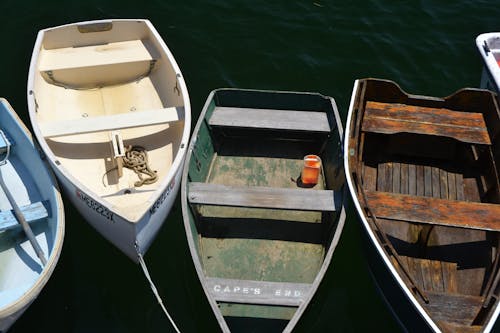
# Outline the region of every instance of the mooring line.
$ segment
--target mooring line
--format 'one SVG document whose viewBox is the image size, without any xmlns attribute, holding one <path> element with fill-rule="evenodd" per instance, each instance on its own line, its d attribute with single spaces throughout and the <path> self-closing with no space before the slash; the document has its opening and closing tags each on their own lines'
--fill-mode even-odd
<svg viewBox="0 0 500 333">
<path fill-rule="evenodd" d="M 138 256 L 140 266 L 141 266 L 143 271 L 146 278 L 150 284 L 151 289 L 162 309 L 165 314 L 169 320 L 171 324 L 177 333 L 181 333 L 177 326 L 165 307 L 161 297 L 158 292 L 156 287 L 150 275 L 145 262 L 136 244 L 136 248 Z"/>
</svg>

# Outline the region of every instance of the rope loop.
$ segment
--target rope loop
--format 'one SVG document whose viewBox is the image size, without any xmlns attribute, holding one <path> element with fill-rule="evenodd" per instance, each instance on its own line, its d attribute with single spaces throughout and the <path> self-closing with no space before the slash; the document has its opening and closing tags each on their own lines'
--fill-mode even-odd
<svg viewBox="0 0 500 333">
<path fill-rule="evenodd" d="M 125 155 L 123 158 L 123 166 L 132 170 L 137 174 L 140 180 L 134 183 L 134 187 L 139 187 L 145 184 L 150 184 L 154 183 L 158 180 L 158 176 L 156 171 L 152 170 L 149 165 L 147 152 L 144 147 L 128 145 L 126 148 Z"/>
</svg>

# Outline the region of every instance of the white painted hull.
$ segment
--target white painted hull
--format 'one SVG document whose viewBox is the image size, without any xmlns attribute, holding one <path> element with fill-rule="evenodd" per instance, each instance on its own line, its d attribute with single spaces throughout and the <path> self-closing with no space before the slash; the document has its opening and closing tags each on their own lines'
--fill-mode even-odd
<svg viewBox="0 0 500 333">
<path fill-rule="evenodd" d="M 190 100 L 184 80 L 175 60 L 153 25 L 148 20 L 102 20 L 76 23 L 40 31 L 34 48 L 28 81 L 28 104 L 34 132 L 66 195 L 79 212 L 98 232 L 135 262 L 138 253 L 145 254 L 165 220 L 177 195 L 190 132 Z M 129 169 L 124 168 L 120 176 L 112 145 L 118 131 L 125 145 L 144 147 L 148 153 L 148 161 L 158 177 L 157 183 L 135 186 L 139 176 Z"/>
<path fill-rule="evenodd" d="M 491 90 L 498 93 L 500 86 L 500 67 L 497 59 L 500 59 L 500 33 L 486 33 L 479 35 L 476 39 L 476 45 L 483 61 L 483 68 L 481 78 L 480 88 Z"/>
</svg>

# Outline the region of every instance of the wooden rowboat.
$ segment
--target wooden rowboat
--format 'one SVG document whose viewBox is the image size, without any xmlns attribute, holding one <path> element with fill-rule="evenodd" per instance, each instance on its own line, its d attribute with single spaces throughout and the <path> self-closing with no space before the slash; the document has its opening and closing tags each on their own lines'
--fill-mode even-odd
<svg viewBox="0 0 500 333">
<path fill-rule="evenodd" d="M 5 99 L 0 99 L 0 332 L 6 332 L 37 297 L 51 276 L 58 261 L 63 244 L 65 225 L 63 204 L 54 178 L 47 165 L 41 158 L 32 140 L 30 133 Z"/>
<path fill-rule="evenodd" d="M 94 228 L 133 260 L 137 262 L 137 255 L 146 252 L 163 223 L 175 199 L 178 189 L 190 131 L 190 104 L 187 89 L 180 71 L 172 55 L 151 23 L 146 20 L 106 20 L 77 23 L 41 30 L 35 43 L 28 80 L 28 105 L 34 132 L 67 196 L 78 210 Z"/>
<path fill-rule="evenodd" d="M 366 236 L 368 262 L 381 292 L 395 314 L 406 329 L 418 332 L 490 332 L 499 314 L 500 248 L 500 191 L 497 165 L 500 161 L 500 114 L 495 93 L 484 90 L 463 89 L 446 98 L 440 98 L 412 95 L 403 92 L 394 82 L 375 79 L 363 79 L 355 82 L 347 123 L 345 150 L 345 165 L 348 184 Z"/>
<path fill-rule="evenodd" d="M 198 276 L 214 313 L 223 331 L 237 330 L 240 325 L 252 327 L 260 331 L 291 331 L 310 302 L 328 267 L 340 237 L 345 219 L 345 192 L 341 145 L 343 130 L 334 100 L 318 94 L 230 89 L 219 89 L 210 94 L 194 131 L 183 173 L 181 196 L 184 223 L 192 257 Z M 304 155 L 316 154 L 322 159 L 323 167 L 316 186 L 307 188 L 301 175 Z"/>
</svg>

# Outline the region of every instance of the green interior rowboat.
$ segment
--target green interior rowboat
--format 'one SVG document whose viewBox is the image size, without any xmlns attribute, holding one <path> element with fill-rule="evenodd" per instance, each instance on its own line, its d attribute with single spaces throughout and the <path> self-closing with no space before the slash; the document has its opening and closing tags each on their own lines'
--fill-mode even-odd
<svg viewBox="0 0 500 333">
<path fill-rule="evenodd" d="M 345 219 L 346 194 L 345 190 L 342 154 L 343 130 L 335 102 L 332 98 L 313 93 L 305 93 L 227 89 L 222 89 L 211 92 L 196 126 L 188 152 L 182 180 L 182 204 L 184 223 L 193 261 L 204 290 L 222 330 L 228 332 L 243 327 L 269 331 L 291 331 L 310 302 L 328 267 L 341 234 Z M 304 155 L 316 154 L 322 159 L 322 167 L 316 186 L 305 186 L 301 180 Z"/>
</svg>

